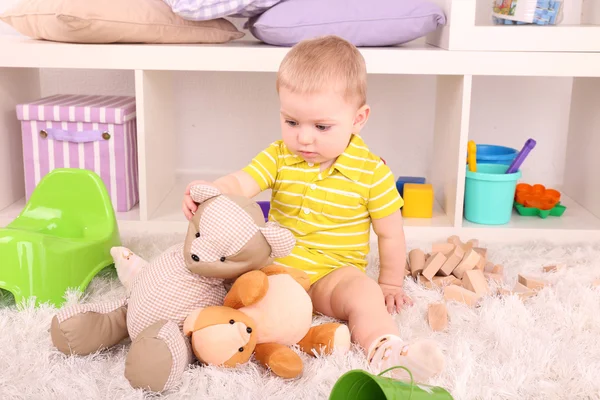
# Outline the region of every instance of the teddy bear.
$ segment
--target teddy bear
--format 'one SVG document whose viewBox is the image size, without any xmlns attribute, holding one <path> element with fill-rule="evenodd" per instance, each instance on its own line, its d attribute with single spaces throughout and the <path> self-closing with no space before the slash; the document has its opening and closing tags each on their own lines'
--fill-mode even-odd
<svg viewBox="0 0 600 400">
<path fill-rule="evenodd" d="M 182 332 L 185 317 L 198 308 L 222 305 L 226 295 L 226 285 L 232 280 L 247 272 L 268 266 L 274 258 L 289 255 L 295 244 L 295 238 L 290 231 L 272 222 L 265 222 L 261 207 L 252 200 L 242 196 L 224 195 L 211 185 L 198 185 L 191 188 L 191 196 L 199 206 L 188 227 L 184 242 L 173 246 L 148 263 L 141 261 L 134 268 L 119 270 L 119 277 L 124 280 L 127 292 L 123 299 L 99 304 L 78 304 L 62 308 L 52 319 L 50 330 L 52 342 L 56 348 L 67 355 L 85 355 L 114 346 L 129 337 L 132 342 L 126 357 L 125 376 L 133 387 L 159 392 L 177 387 L 185 370 L 193 359 L 190 341 Z M 127 248 L 114 248 L 113 257 L 132 257 Z"/>
<path fill-rule="evenodd" d="M 222 365 L 231 367 L 247 361 L 253 351 L 257 361 L 278 376 L 285 378 L 296 378 L 303 372 L 303 360 L 289 346 L 298 344 L 300 349 L 309 355 L 330 354 L 335 351 L 344 354 L 350 349 L 351 339 L 349 329 L 345 324 L 333 323 L 312 326 L 312 301 L 308 294 L 310 283 L 308 275 L 303 271 L 273 264 L 261 269 L 245 273 L 234 282 L 224 301 L 224 306 L 203 307 L 193 311 L 185 320 L 183 330 L 186 335 L 191 337 L 191 342 L 194 353 L 198 360 L 207 364 Z"/>
</svg>

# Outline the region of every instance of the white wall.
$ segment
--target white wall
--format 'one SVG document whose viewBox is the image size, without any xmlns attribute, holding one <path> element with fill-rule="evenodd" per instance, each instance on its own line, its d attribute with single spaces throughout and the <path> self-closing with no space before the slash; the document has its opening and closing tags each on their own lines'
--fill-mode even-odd
<svg viewBox="0 0 600 400">
<path fill-rule="evenodd" d="M 272 141 L 278 139 L 278 109 L 274 83 L 274 74 L 266 73 L 175 73 L 176 105 L 181 114 L 171 132 L 164 132 L 178 142 L 180 169 L 224 173 L 243 166 L 254 155 Z M 524 179 L 552 185 L 562 183 L 565 160 L 565 147 L 569 110 L 571 79 L 560 78 L 523 78 L 477 77 L 474 82 L 473 107 L 471 126 L 473 133 L 471 138 L 479 142 L 494 143 L 520 148 L 528 137 L 534 137 L 539 143 L 524 168 Z M 364 137 L 373 150 L 384 157 L 396 175 L 428 175 L 432 154 L 432 136 L 435 99 L 435 76 L 407 76 L 369 75 L 369 101 L 373 109 L 373 114 L 364 132 Z M 69 93 L 134 94 L 134 77 L 132 71 L 113 71 L 45 70 L 41 72 L 42 94 Z M 0 11 L 13 4 L 17 0 L 0 0 Z M 9 32 L 10 28 L 0 24 L 0 34 Z"/>
</svg>

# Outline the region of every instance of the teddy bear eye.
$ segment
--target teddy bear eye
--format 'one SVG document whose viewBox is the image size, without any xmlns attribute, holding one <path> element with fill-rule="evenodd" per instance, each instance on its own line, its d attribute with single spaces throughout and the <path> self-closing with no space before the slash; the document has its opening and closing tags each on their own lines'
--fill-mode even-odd
<svg viewBox="0 0 600 400">
<path fill-rule="evenodd" d="M 198 262 L 199 261 L 199 257 L 195 254 L 192 254 L 191 257 L 195 262 Z"/>
<path fill-rule="evenodd" d="M 239 352 L 243 352 L 244 350 L 243 346 L 242 348 L 241 346 L 238 350 Z"/>
<path fill-rule="evenodd" d="M 246 333 L 250 333 L 248 334 L 252 333 L 252 328 L 251 327 L 247 327 L 246 331 L 248 332 Z"/>
<path fill-rule="evenodd" d="M 195 235 L 196 238 L 199 238 L 200 237 L 200 233 L 198 231 Z"/>
<path fill-rule="evenodd" d="M 221 257 L 220 260 L 222 262 L 223 262 L 227 259 L 225 257 Z"/>
<path fill-rule="evenodd" d="M 229 322 L 230 324 L 234 324 L 235 322 L 232 318 Z"/>
</svg>

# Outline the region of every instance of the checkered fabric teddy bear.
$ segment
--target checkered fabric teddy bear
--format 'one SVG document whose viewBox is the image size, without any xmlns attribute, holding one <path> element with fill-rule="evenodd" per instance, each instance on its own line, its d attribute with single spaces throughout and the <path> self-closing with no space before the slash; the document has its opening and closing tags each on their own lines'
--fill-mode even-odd
<svg viewBox="0 0 600 400">
<path fill-rule="evenodd" d="M 138 258 L 137 267 L 128 271 L 123 265 L 130 265 L 122 258 L 138 257 L 125 248 L 114 248 L 112 252 L 120 277 L 127 288 L 127 296 L 117 301 L 99 304 L 77 304 L 60 310 L 52 320 L 50 332 L 53 344 L 64 354 L 85 355 L 114 346 L 129 336 L 132 343 L 126 358 L 125 376 L 133 387 L 160 392 L 178 386 L 185 370 L 193 359 L 190 341 L 182 332 L 184 321 L 191 312 L 203 307 L 222 305 L 226 294 L 226 284 L 243 274 L 269 265 L 273 258 L 289 255 L 296 242 L 291 232 L 273 223 L 265 223 L 263 214 L 257 203 L 248 198 L 221 194 L 215 187 L 200 184 L 191 189 L 192 197 L 200 206 L 190 223 L 185 241 L 168 249 L 148 264 Z"/>
</svg>

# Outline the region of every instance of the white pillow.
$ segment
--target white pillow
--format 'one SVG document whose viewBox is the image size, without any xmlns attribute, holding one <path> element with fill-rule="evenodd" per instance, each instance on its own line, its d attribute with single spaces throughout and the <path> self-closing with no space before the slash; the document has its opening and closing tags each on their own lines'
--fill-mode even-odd
<svg viewBox="0 0 600 400">
<path fill-rule="evenodd" d="M 225 17 L 250 17 L 258 15 L 262 13 L 283 0 L 162 0 L 170 6 L 174 13 L 187 20 L 202 21 Z"/>
</svg>

